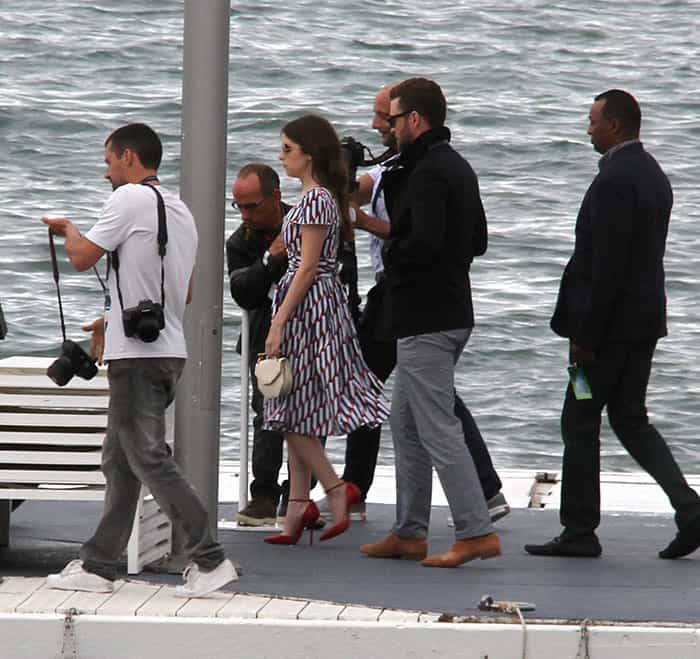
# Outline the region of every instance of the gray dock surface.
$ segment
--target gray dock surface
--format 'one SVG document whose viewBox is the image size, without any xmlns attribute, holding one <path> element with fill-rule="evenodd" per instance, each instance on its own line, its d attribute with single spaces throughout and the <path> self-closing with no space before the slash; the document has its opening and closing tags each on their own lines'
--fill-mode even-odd
<svg viewBox="0 0 700 659">
<path fill-rule="evenodd" d="M 570 559 L 530 557 L 523 550 L 524 543 L 544 541 L 559 533 L 558 511 L 517 509 L 496 524 L 505 554 L 497 559 L 472 562 L 455 569 L 431 569 L 409 561 L 371 559 L 359 553 L 359 544 L 380 540 L 391 527 L 394 505 L 368 504 L 368 522 L 354 522 L 348 532 L 328 542 L 308 545 L 308 533 L 297 546 L 285 547 L 264 544 L 262 532 L 218 531 L 228 556 L 240 564 L 244 572 L 239 581 L 226 589 L 235 592 L 325 601 L 371 607 L 489 617 L 475 608 L 484 593 L 497 599 L 534 602 L 537 611 L 525 614 L 529 619 L 550 620 L 680 623 L 697 624 L 700 619 L 700 551 L 685 559 L 666 561 L 657 558 L 657 553 L 676 533 L 671 515 L 605 514 L 599 532 L 604 554 L 598 559 Z M 76 558 L 80 542 L 88 538 L 99 519 L 102 503 L 28 501 L 12 514 L 11 547 L 0 550 L 0 576 L 42 577 Z M 431 551 L 445 551 L 453 541 L 453 533 L 446 523 L 448 511 L 443 507 L 434 507 L 431 529 Z M 147 572 L 138 575 L 137 580 L 171 584 L 180 582 L 179 576 Z M 220 516 L 232 520 L 236 509 L 230 505 L 221 505 Z"/>
</svg>

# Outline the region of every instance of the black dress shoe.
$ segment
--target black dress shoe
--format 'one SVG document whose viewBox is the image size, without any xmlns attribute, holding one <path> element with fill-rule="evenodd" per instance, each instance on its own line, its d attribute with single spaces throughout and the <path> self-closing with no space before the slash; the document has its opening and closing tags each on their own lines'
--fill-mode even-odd
<svg viewBox="0 0 700 659">
<path fill-rule="evenodd" d="M 692 553 L 700 547 L 700 529 L 697 528 L 693 529 L 680 530 L 675 537 L 664 550 L 659 552 L 659 558 L 666 559 L 674 559 L 682 557 Z"/>
<path fill-rule="evenodd" d="M 590 536 L 569 538 L 563 536 L 559 536 L 546 543 L 538 545 L 532 544 L 528 544 L 524 546 L 525 551 L 532 555 L 562 557 L 597 557 L 601 555 L 602 549 L 598 540 L 594 534 Z"/>
</svg>

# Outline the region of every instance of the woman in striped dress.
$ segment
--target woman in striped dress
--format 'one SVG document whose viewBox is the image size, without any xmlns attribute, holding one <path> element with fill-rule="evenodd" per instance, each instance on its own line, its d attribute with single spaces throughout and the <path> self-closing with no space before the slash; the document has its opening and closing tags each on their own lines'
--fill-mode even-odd
<svg viewBox="0 0 700 659">
<path fill-rule="evenodd" d="M 348 177 L 337 135 L 329 121 L 315 115 L 306 115 L 287 124 L 282 130 L 280 159 L 288 175 L 298 178 L 303 185 L 301 201 L 285 216 L 282 232 L 288 256 L 288 269 L 278 284 L 273 305 L 273 316 L 265 347 L 267 356 L 284 355 L 290 360 L 294 383 L 290 394 L 265 401 L 264 428 L 285 433 L 288 447 L 290 494 L 283 534 L 264 539 L 272 544 L 296 544 L 305 528 L 312 529 L 319 516 L 318 508 L 308 497 L 312 473 L 325 489 L 333 524 L 320 538 L 327 540 L 345 531 L 349 525 L 349 507 L 359 499 L 360 491 L 352 484 L 339 480 L 318 438 L 333 435 L 345 435 L 358 427 L 379 425 L 388 417 L 389 408 L 381 393 L 382 385 L 369 370 L 362 357 L 350 313 L 346 294 L 338 278 L 337 257 L 340 239 L 353 236 L 348 211 Z"/>
</svg>

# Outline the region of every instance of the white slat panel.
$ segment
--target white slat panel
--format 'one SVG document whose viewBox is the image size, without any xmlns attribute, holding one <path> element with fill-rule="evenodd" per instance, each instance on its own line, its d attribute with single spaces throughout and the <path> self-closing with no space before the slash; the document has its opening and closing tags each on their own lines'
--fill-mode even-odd
<svg viewBox="0 0 700 659">
<path fill-rule="evenodd" d="M 29 594 L 40 588 L 45 582 L 45 577 L 14 577 L 4 577 L 0 585 L 0 594 L 6 594 L 10 593 L 17 594 L 24 593 Z"/>
<path fill-rule="evenodd" d="M 208 618 L 213 617 L 217 617 L 218 613 L 233 597 L 235 593 L 219 592 L 214 592 L 205 597 L 186 600 L 184 605 L 177 611 L 177 617 L 191 617 L 196 618 L 203 617 Z"/>
<path fill-rule="evenodd" d="M 273 598 L 259 611 L 257 617 L 260 619 L 297 619 L 304 608 L 308 605 L 308 601 L 287 599 Z"/>
<path fill-rule="evenodd" d="M 105 432 L 65 433 L 41 432 L 13 431 L 6 431 L 0 430 L 0 446 L 6 444 L 50 445 L 63 446 L 92 446 L 101 448 L 105 436 Z"/>
<path fill-rule="evenodd" d="M 14 374 L 31 373 L 45 374 L 47 368 L 55 359 L 55 357 L 27 356 L 12 356 L 0 360 L 0 373 L 10 373 Z M 98 372 L 95 378 L 106 378 L 107 369 L 106 366 L 98 366 Z M 72 382 L 66 386 L 70 387 Z"/>
<path fill-rule="evenodd" d="M 169 537 L 160 543 L 152 546 L 144 551 L 139 547 L 138 562 L 138 568 L 134 571 L 129 570 L 129 574 L 138 574 L 146 566 L 163 558 L 167 554 L 169 554 L 171 550 L 170 537 Z"/>
<path fill-rule="evenodd" d="M 154 498 L 148 491 L 146 487 L 142 486 L 144 493 L 144 497 L 142 502 L 141 517 L 145 519 L 152 517 L 160 513 L 160 506 Z"/>
<path fill-rule="evenodd" d="M 144 552 L 150 548 L 163 543 L 169 541 L 171 534 L 171 528 L 170 524 L 163 524 L 162 526 L 147 533 L 141 533 L 139 545 L 140 554 Z"/>
<path fill-rule="evenodd" d="M 61 471 L 19 470 L 10 469 L 12 470 L 0 470 L 0 482 L 13 483 L 33 483 L 37 484 L 48 483 L 71 484 L 104 484 L 104 478 L 101 472 L 97 471 L 87 471 L 83 472 L 73 471 Z"/>
<path fill-rule="evenodd" d="M 29 392 L 23 394 L 16 394 L 0 393 L 0 407 L 13 407 L 35 409 L 35 408 L 46 409 L 72 409 L 99 410 L 108 410 L 109 396 L 93 395 L 86 395 L 82 396 L 74 395 L 33 395 Z"/>
<path fill-rule="evenodd" d="M 162 512 L 158 511 L 156 514 L 148 518 L 140 517 L 140 530 L 142 534 L 152 533 L 158 531 L 162 526 L 167 525 L 168 521 L 167 517 Z"/>
<path fill-rule="evenodd" d="M 137 610 L 160 590 L 161 586 L 137 582 L 129 582 L 127 581 L 102 605 L 95 611 L 99 615 L 135 616 Z"/>
<path fill-rule="evenodd" d="M 312 620 L 333 621 L 337 621 L 340 614 L 346 606 L 325 602 L 309 602 L 307 606 L 302 610 L 298 617 L 301 620 Z"/>
<path fill-rule="evenodd" d="M 217 617 L 224 618 L 239 618 L 252 619 L 257 618 L 257 614 L 264 606 L 270 602 L 270 598 L 261 596 L 242 594 L 237 594 L 218 612 Z"/>
<path fill-rule="evenodd" d="M 175 617 L 179 609 L 183 607 L 187 600 L 182 598 L 175 597 L 174 593 L 175 589 L 171 586 L 162 586 L 158 592 L 156 593 L 136 611 L 136 616 Z"/>
<path fill-rule="evenodd" d="M 30 500 L 95 501 L 102 501 L 104 498 L 104 488 L 86 487 L 78 487 L 71 489 L 63 489 L 4 487 L 0 484 L 0 499 L 15 500 L 13 499 Z"/>
<path fill-rule="evenodd" d="M 7 393 L 23 393 L 29 391 L 40 394 L 55 395 L 76 395 L 100 393 L 106 395 L 108 391 L 108 384 L 106 378 L 94 378 L 90 380 L 84 380 L 75 376 L 68 387 L 59 387 L 45 375 L 35 374 L 20 375 L 16 374 L 0 374 L 0 391 Z"/>
<path fill-rule="evenodd" d="M 60 414 L 21 412 L 0 412 L 0 426 L 29 428 L 34 427 L 67 428 L 91 428 L 97 430 L 105 430 L 107 423 L 107 416 L 102 414 Z"/>
<path fill-rule="evenodd" d="M 338 619 L 342 621 L 377 621 L 382 611 L 381 609 L 371 608 L 359 606 L 347 606 L 341 613 Z"/>
<path fill-rule="evenodd" d="M 45 451 L 41 450 L 11 451 L 4 451 L 0 450 L 0 464 L 15 464 L 78 465 L 86 465 L 101 466 L 101 451 L 86 451 L 82 452 L 64 451 Z"/>
<path fill-rule="evenodd" d="M 16 607 L 16 613 L 55 613 L 57 607 L 72 595 L 72 591 L 68 591 L 43 588 L 32 593 L 28 599 Z"/>
</svg>

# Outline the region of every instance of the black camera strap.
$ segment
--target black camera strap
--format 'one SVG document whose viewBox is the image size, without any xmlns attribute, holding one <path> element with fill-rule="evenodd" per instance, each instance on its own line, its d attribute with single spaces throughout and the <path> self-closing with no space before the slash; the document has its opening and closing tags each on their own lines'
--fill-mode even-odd
<svg viewBox="0 0 700 659">
<path fill-rule="evenodd" d="M 56 286 L 57 296 L 59 308 L 61 328 L 63 340 L 66 341 L 66 334 L 64 316 L 62 306 L 62 301 L 60 292 L 59 275 L 54 239 L 51 229 L 49 228 L 48 232 L 49 240 L 49 248 L 52 265 L 53 276 Z M 95 265 L 93 266 L 93 270 L 103 290 L 106 294 L 106 287 Z"/>
<path fill-rule="evenodd" d="M 48 231 L 49 241 L 49 247 L 52 265 L 53 277 L 56 287 L 59 310 L 62 335 L 64 342 L 66 339 L 66 333 L 59 282 L 59 274 L 53 234 L 50 227 Z"/>
<path fill-rule="evenodd" d="M 158 182 L 157 176 L 148 176 L 139 183 L 151 189 L 156 194 L 157 200 L 158 227 L 157 236 L 158 252 L 161 262 L 161 305 L 164 310 L 165 306 L 164 277 L 164 257 L 166 253 L 166 247 L 168 239 L 165 206 L 162 196 L 155 186 L 149 185 L 149 182 L 153 181 Z M 119 270 L 119 259 L 118 252 L 116 249 L 108 255 L 108 264 L 107 277 L 109 277 L 109 270 L 110 266 L 114 268 L 118 295 L 121 309 L 124 310 L 124 304 L 120 287 Z"/>
</svg>

